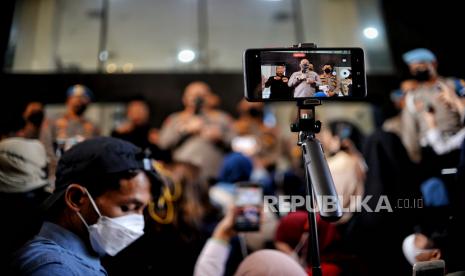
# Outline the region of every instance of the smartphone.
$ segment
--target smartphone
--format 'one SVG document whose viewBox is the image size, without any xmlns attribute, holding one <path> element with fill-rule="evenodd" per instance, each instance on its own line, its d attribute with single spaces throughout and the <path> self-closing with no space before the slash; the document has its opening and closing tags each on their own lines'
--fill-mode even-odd
<svg viewBox="0 0 465 276">
<path fill-rule="evenodd" d="M 359 48 L 266 48 L 264 49 L 248 49 L 244 52 L 243 59 L 245 94 L 247 100 L 256 102 L 269 101 L 294 101 L 298 99 L 316 98 L 321 99 L 360 99 L 366 97 L 366 81 L 363 49 Z M 326 64 L 331 66 L 331 71 L 325 75 L 323 68 Z"/>
<path fill-rule="evenodd" d="M 256 183 L 244 182 L 236 183 L 235 204 L 235 210 L 234 229 L 239 232 L 250 231 L 257 231 L 260 229 L 261 211 L 263 207 L 263 190 L 261 186 Z"/>
<path fill-rule="evenodd" d="M 418 262 L 414 264 L 413 269 L 413 276 L 444 276 L 445 274 L 445 262 L 442 260 L 434 260 L 432 261 Z"/>
<path fill-rule="evenodd" d="M 202 97 L 198 97 L 195 99 L 195 103 L 194 114 L 196 115 L 200 115 L 202 113 L 202 109 L 204 104 L 204 99 Z"/>
</svg>

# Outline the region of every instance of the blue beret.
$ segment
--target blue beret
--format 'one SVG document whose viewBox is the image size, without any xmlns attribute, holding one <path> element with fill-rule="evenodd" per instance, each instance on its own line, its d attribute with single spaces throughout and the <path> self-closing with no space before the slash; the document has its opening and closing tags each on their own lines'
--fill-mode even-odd
<svg viewBox="0 0 465 276">
<path fill-rule="evenodd" d="M 72 86 L 67 89 L 67 97 L 76 96 L 84 96 L 90 99 L 90 100 L 93 99 L 93 95 L 90 89 L 89 88 L 85 86 L 80 84 L 77 84 Z"/>
<path fill-rule="evenodd" d="M 410 64 L 418 62 L 432 62 L 436 61 L 436 57 L 430 50 L 423 48 L 418 48 L 407 52 L 403 54 L 403 59 L 405 63 Z"/>
</svg>

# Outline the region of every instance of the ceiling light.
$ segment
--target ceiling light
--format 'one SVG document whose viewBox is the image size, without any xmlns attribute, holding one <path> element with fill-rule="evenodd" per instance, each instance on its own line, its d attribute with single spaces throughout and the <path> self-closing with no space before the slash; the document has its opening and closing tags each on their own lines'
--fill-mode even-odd
<svg viewBox="0 0 465 276">
<path fill-rule="evenodd" d="M 379 33 L 377 29 L 373 27 L 368 27 L 363 30 L 363 32 L 364 36 L 369 39 L 374 39 L 378 37 Z"/>
<path fill-rule="evenodd" d="M 110 74 L 116 72 L 117 68 L 117 65 L 114 63 L 109 63 L 106 67 L 106 72 Z"/>
<path fill-rule="evenodd" d="M 135 66 L 131 63 L 125 63 L 122 68 L 123 72 L 126 73 L 131 73 L 134 67 Z"/>
<path fill-rule="evenodd" d="M 177 56 L 177 57 L 180 62 L 187 63 L 191 62 L 195 59 L 196 55 L 194 51 L 187 49 L 180 51 Z"/>
</svg>

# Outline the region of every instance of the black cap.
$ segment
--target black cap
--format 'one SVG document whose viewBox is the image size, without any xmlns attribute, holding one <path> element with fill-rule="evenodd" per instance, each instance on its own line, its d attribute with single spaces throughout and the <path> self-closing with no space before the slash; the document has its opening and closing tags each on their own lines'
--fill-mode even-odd
<svg viewBox="0 0 465 276">
<path fill-rule="evenodd" d="M 56 174 L 55 190 L 51 196 L 44 202 L 44 208 L 48 208 L 59 198 L 63 195 L 66 189 L 70 184 L 74 183 L 82 185 L 88 188 L 92 185 L 104 185 L 109 183 L 100 183 L 99 179 L 105 179 L 105 176 L 112 174 L 125 172 L 133 170 L 141 170 L 145 171 L 151 180 L 159 179 L 153 167 L 142 150 L 129 142 L 120 139 L 109 137 L 100 137 L 87 140 L 77 144 L 67 151 L 64 154 L 60 159 L 57 167 Z"/>
</svg>

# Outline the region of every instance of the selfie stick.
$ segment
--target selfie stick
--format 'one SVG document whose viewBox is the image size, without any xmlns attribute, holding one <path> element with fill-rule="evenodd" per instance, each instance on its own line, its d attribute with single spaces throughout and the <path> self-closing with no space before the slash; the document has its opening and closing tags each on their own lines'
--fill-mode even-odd
<svg viewBox="0 0 465 276">
<path fill-rule="evenodd" d="M 291 124 L 291 132 L 299 132 L 298 139 L 298 144 L 302 149 L 302 154 L 305 168 L 306 182 L 306 189 L 311 209 L 308 213 L 310 242 L 309 247 L 307 252 L 311 252 L 312 275 L 317 276 L 322 276 L 320 260 L 317 225 L 316 221 L 314 196 L 316 198 L 321 219 L 332 221 L 336 221 L 342 217 L 342 212 L 331 174 L 323 152 L 321 144 L 315 136 L 321 129 L 321 122 L 315 119 L 315 107 L 321 104 L 321 100 L 315 99 L 302 99 L 297 102 L 298 110 L 298 119 L 296 123 Z M 293 45 L 294 48 L 316 48 L 316 45 L 312 43 L 306 44 Z"/>
</svg>

